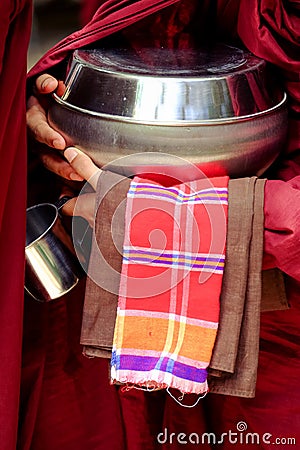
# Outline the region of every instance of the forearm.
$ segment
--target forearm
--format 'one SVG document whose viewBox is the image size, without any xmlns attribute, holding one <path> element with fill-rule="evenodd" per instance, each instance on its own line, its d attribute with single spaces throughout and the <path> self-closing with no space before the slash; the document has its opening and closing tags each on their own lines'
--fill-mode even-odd
<svg viewBox="0 0 300 450">
<path fill-rule="evenodd" d="M 264 213 L 265 215 L 264 268 L 277 267 L 290 276 L 300 281 L 300 265 L 299 263 L 300 253 L 300 174 L 288 181 L 276 180 L 267 180 L 265 187 L 265 196 Z M 296 164 L 292 170 L 296 170 Z"/>
</svg>

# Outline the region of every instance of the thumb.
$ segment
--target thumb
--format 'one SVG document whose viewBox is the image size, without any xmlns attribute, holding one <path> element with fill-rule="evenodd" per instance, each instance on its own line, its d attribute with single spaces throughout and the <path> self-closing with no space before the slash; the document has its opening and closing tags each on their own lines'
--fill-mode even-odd
<svg viewBox="0 0 300 450">
<path fill-rule="evenodd" d="M 62 206 L 61 211 L 64 215 L 71 216 L 73 217 L 76 204 L 78 197 L 74 197 L 72 198 L 71 198 Z"/>
<path fill-rule="evenodd" d="M 55 79 L 55 78 L 48 74 L 42 74 L 37 78 L 36 83 L 36 88 L 39 93 L 44 94 L 48 94 L 52 92 L 54 92 L 58 85 L 58 80 Z"/>
<path fill-rule="evenodd" d="M 88 156 L 76 148 L 74 147 L 68 147 L 64 152 L 64 156 L 75 171 L 87 181 L 88 181 L 91 186 L 96 190 L 97 184 L 98 179 L 101 171 L 92 161 Z"/>
</svg>

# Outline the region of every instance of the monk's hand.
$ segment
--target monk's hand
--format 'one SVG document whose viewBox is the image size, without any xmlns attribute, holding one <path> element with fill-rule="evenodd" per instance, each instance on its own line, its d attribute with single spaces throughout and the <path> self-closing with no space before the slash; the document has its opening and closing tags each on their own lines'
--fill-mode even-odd
<svg viewBox="0 0 300 450">
<path fill-rule="evenodd" d="M 99 177 L 102 171 L 96 166 L 88 156 L 76 148 L 74 147 L 69 147 L 64 152 L 64 156 L 74 171 L 80 176 L 88 182 L 92 190 L 96 191 Z M 80 216 L 86 219 L 92 228 L 94 224 L 95 198 L 96 196 L 94 192 L 90 193 L 86 193 L 80 194 L 78 197 L 74 197 L 65 204 L 62 209 L 62 213 L 69 216 Z"/>
<path fill-rule="evenodd" d="M 48 122 L 47 115 L 50 102 L 50 95 L 55 92 L 60 96 L 64 91 L 65 87 L 62 81 L 59 81 L 50 75 L 44 74 L 37 78 L 34 90 L 34 94 L 29 97 L 27 104 L 27 112 L 26 116 L 29 133 L 33 136 L 34 140 L 39 142 L 44 145 L 38 147 L 37 153 L 44 166 L 49 170 L 64 178 L 69 180 L 82 181 L 82 179 L 57 150 L 63 151 L 66 146 L 66 142 L 63 136 L 51 127 Z"/>
<path fill-rule="evenodd" d="M 62 150 L 67 146 L 64 138 L 48 124 L 47 116 L 47 112 L 49 104 L 49 99 L 48 95 L 51 94 L 58 89 L 60 82 L 53 77 L 47 74 L 43 74 L 37 78 L 34 91 L 35 95 L 30 96 L 27 103 L 27 124 L 30 131 L 37 141 L 45 144 L 50 147 Z"/>
</svg>

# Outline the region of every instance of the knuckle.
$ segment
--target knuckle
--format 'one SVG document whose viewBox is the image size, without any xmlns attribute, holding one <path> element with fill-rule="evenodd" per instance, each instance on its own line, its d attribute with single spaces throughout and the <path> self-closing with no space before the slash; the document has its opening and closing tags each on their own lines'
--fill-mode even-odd
<svg viewBox="0 0 300 450">
<path fill-rule="evenodd" d="M 33 126 L 32 130 L 35 136 L 39 141 L 44 142 L 44 138 L 43 140 L 44 134 L 44 124 L 40 122 L 39 122 Z"/>
</svg>

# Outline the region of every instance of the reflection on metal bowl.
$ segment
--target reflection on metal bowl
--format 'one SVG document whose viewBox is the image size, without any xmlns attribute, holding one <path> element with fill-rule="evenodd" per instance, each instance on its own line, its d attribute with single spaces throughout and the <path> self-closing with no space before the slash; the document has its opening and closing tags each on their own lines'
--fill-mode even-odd
<svg viewBox="0 0 300 450">
<path fill-rule="evenodd" d="M 170 176 L 175 163 L 176 171 L 184 166 L 184 160 L 197 166 L 208 176 L 227 174 L 232 177 L 261 174 L 270 166 L 280 153 L 286 137 L 287 125 L 286 96 L 272 77 L 265 62 L 242 50 L 222 45 L 218 45 L 208 49 L 192 50 L 145 49 L 138 53 L 125 49 L 78 50 L 74 52 L 65 84 L 66 88 L 62 96 L 54 95 L 53 104 L 49 111 L 49 122 L 64 135 L 69 145 L 75 145 L 90 155 L 95 163 L 126 175 L 157 171 L 164 167 L 170 167 Z M 129 158 L 117 160 L 128 155 L 133 155 Z"/>
</svg>

